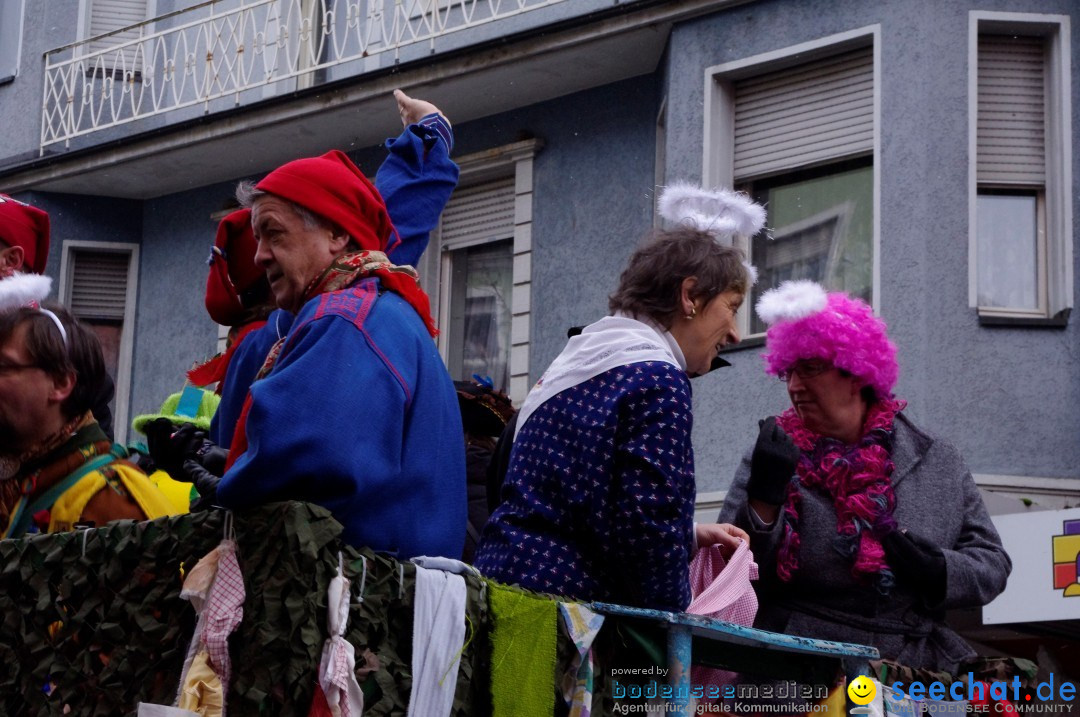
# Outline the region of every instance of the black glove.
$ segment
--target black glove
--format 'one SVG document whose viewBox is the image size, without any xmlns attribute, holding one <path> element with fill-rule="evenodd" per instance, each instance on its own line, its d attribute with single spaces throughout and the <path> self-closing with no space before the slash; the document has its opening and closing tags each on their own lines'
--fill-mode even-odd
<svg viewBox="0 0 1080 717">
<path fill-rule="evenodd" d="M 193 459 L 188 459 L 183 462 L 181 474 L 173 477 L 177 480 L 193 483 L 200 496 L 191 506 L 192 512 L 208 509 L 216 500 L 216 491 L 221 479 L 209 471 Z"/>
<path fill-rule="evenodd" d="M 788 485 L 795 472 L 800 456 L 800 452 L 791 439 L 776 423 L 776 418 L 771 416 L 759 422 L 760 432 L 751 457 L 751 472 L 747 487 L 749 497 L 771 505 L 782 505 L 786 501 Z"/>
<path fill-rule="evenodd" d="M 929 605 L 934 605 L 944 600 L 946 589 L 946 562 L 941 548 L 926 539 L 906 530 L 894 530 L 882 538 L 881 542 L 890 566 L 897 578 L 924 598 Z"/>
<path fill-rule="evenodd" d="M 157 467 L 165 471 L 176 480 L 183 471 L 184 460 L 195 459 L 206 438 L 206 433 L 192 424 L 185 424 L 177 428 L 168 418 L 157 418 L 145 427 L 148 449 Z"/>
<path fill-rule="evenodd" d="M 223 476 L 225 471 L 225 467 L 229 454 L 229 450 L 222 448 L 208 440 L 204 440 L 201 448 L 199 449 L 196 460 L 208 471 L 215 476 Z"/>
</svg>

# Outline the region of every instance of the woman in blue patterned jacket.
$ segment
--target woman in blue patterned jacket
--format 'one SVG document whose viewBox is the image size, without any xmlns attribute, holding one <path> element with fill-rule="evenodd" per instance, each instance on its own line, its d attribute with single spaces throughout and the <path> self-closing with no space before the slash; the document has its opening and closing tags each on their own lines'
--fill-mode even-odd
<svg viewBox="0 0 1080 717">
<path fill-rule="evenodd" d="M 746 534 L 732 525 L 694 525 L 695 486 L 690 379 L 711 371 L 723 346 L 737 342 L 736 313 L 754 279 L 753 270 L 731 244 L 735 235 L 753 236 L 764 221 L 764 212 L 739 194 L 679 188 L 661 198 L 661 213 L 681 220 L 675 229 L 661 230 L 633 254 L 609 303 L 610 314 L 571 339 L 528 396 L 519 414 L 509 470 L 502 489 L 501 502 L 484 529 L 475 564 L 489 578 L 540 592 L 656 609 L 682 611 L 691 601 L 687 567 L 697 544 L 718 544 L 733 549 Z"/>
</svg>

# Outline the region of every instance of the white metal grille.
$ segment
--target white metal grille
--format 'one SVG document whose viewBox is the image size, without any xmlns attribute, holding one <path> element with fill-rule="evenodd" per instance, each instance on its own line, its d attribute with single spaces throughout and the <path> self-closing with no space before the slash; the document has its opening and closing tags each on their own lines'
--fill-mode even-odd
<svg viewBox="0 0 1080 717">
<path fill-rule="evenodd" d="M 121 32 L 101 39 L 110 46 L 94 45 L 88 40 L 46 52 L 41 148 L 142 118 L 201 105 L 204 112 L 241 104 L 247 91 L 355 61 L 367 62 L 374 56 L 426 41 L 435 53 L 438 38 L 568 0 L 239 0 L 232 2 L 206 2 L 123 30 L 132 38 L 118 42 Z M 249 99 L 264 99 L 260 91 Z"/>
<path fill-rule="evenodd" d="M 873 149 L 873 60 L 871 48 L 864 48 L 738 81 L 735 85 L 735 124 L 734 169 L 735 179 L 741 180 L 819 163 L 825 161 L 867 153 Z"/>
<path fill-rule="evenodd" d="M 980 36 L 978 55 L 977 179 L 981 183 L 994 183 L 1014 185 L 1041 185 L 1045 183 L 1045 136 L 1046 112 L 1045 89 L 1045 47 L 1042 38 L 1019 36 Z"/>
<path fill-rule="evenodd" d="M 73 314 L 80 319 L 124 320 L 130 255 L 126 253 L 85 251 L 72 252 L 73 261 L 70 298 L 70 307 Z"/>
<path fill-rule="evenodd" d="M 515 202 L 515 179 L 511 177 L 456 190 L 442 214 L 441 244 L 444 250 L 451 250 L 491 240 L 511 238 L 514 234 Z"/>
</svg>

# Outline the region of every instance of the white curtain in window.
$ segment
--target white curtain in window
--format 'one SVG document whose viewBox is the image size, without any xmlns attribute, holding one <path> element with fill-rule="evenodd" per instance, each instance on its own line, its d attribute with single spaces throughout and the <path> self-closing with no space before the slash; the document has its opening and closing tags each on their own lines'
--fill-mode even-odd
<svg viewBox="0 0 1080 717">
<path fill-rule="evenodd" d="M 978 271 L 978 305 L 984 307 L 1037 310 L 1039 306 L 1037 266 L 1037 200 L 1034 195 L 978 195 L 977 201 Z"/>
</svg>

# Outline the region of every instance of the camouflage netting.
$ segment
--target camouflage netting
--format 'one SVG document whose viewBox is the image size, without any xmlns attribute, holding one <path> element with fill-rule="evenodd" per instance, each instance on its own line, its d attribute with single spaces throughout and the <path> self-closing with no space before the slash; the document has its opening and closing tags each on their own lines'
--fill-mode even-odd
<svg viewBox="0 0 1080 717">
<path fill-rule="evenodd" d="M 138 701 L 172 704 L 196 616 L 191 604 L 179 598 L 182 567 L 190 569 L 223 539 L 223 512 L 215 511 L 143 523 L 123 521 L 95 530 L 0 541 L 0 713 L 7 715 L 133 715 Z M 235 529 L 246 592 L 243 621 L 229 641 L 234 673 L 228 694 L 229 715 L 305 715 L 310 704 L 326 629 L 326 589 L 337 568 L 339 550 L 344 552 L 345 572 L 357 594 L 363 558 L 368 562 L 363 603 L 352 603 L 346 639 L 356 647 L 358 676 L 365 693 L 365 715 L 404 714 L 410 692 L 414 567 L 405 563 L 402 581 L 398 561 L 340 543 L 341 527 L 325 510 L 305 503 L 277 504 L 236 516 Z M 487 609 L 482 580 L 468 575 L 467 631 L 452 714 L 489 714 Z"/>
</svg>

